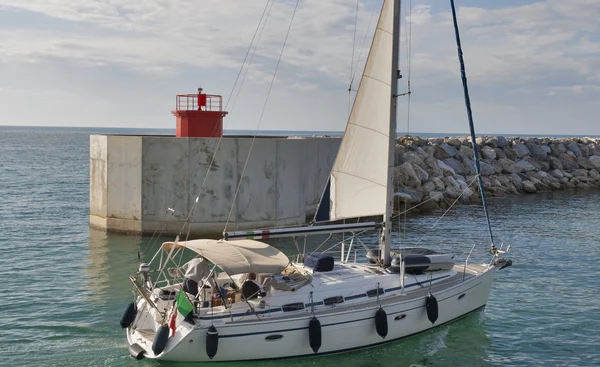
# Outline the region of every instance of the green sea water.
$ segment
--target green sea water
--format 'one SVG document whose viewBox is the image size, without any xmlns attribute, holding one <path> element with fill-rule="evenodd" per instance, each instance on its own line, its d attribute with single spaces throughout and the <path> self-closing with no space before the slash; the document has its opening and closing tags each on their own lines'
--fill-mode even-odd
<svg viewBox="0 0 600 367">
<path fill-rule="evenodd" d="M 0 298 L 0 366 L 194 366 L 200 364 L 159 362 L 148 360 L 137 361 L 128 356 L 124 333 L 118 325 L 123 310 L 132 297 L 128 276 L 136 271 L 138 247 L 145 258 L 151 255 L 157 247 L 150 238 L 109 234 L 88 228 L 89 132 L 81 129 L 42 129 L 0 127 Z M 499 272 L 486 309 L 457 322 L 414 337 L 377 348 L 331 356 L 277 361 L 218 364 L 245 366 L 600 366 L 600 266 L 598 260 L 600 253 L 600 191 L 588 190 L 558 192 L 510 198 L 490 199 L 490 213 L 494 230 L 499 240 L 512 244 L 509 255 L 515 265 Z M 431 232 L 441 213 L 408 218 L 402 240 L 412 244 L 419 240 L 464 254 L 474 243 L 478 243 L 475 260 L 483 259 L 488 240 L 480 206 L 459 206 L 450 211 Z M 293 248 L 287 244 L 283 249 L 289 253 Z"/>
</svg>

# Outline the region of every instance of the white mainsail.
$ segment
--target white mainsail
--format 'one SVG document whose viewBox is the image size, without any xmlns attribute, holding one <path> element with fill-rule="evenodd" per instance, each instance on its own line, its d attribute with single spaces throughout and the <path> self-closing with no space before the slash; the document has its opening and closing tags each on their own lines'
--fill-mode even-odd
<svg viewBox="0 0 600 367">
<path fill-rule="evenodd" d="M 369 54 L 341 145 L 332 169 L 330 180 L 330 207 L 329 220 L 335 220 L 385 214 L 386 210 L 386 201 L 388 174 L 388 159 L 390 139 L 390 119 L 392 54 L 393 50 L 393 0 L 385 0 L 382 9 Z"/>
</svg>

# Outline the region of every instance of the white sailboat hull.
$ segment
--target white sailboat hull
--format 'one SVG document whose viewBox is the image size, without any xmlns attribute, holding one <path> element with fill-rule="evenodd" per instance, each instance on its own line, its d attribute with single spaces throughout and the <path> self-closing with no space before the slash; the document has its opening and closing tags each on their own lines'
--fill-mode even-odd
<svg viewBox="0 0 600 367">
<path fill-rule="evenodd" d="M 384 339 L 377 333 L 375 323 L 375 314 L 379 307 L 375 301 L 338 312 L 331 311 L 314 314 L 321 324 L 322 344 L 316 353 L 310 347 L 308 325 L 312 317 L 311 313 L 296 317 L 287 317 L 269 320 L 251 320 L 231 323 L 215 324 L 219 335 L 217 353 L 211 360 L 206 353 L 207 326 L 201 327 L 183 323 L 167 343 L 165 349 L 160 355 L 156 356 L 146 346 L 146 357 L 177 361 L 233 361 L 274 359 L 320 355 L 344 352 L 380 345 L 411 336 L 459 319 L 486 305 L 498 266 L 491 266 L 490 268 L 457 284 L 445 289 L 431 290 L 438 302 L 439 316 L 434 325 L 429 321 L 425 306 L 425 290 L 421 291 L 417 297 L 410 297 L 410 293 L 381 300 L 380 304 L 387 314 L 388 334 Z M 127 337 L 131 345 L 141 340 L 134 330 L 128 330 Z"/>
</svg>

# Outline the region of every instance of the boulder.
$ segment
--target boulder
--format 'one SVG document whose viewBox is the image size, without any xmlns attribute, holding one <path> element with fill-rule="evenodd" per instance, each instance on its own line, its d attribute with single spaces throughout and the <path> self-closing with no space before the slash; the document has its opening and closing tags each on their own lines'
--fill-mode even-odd
<svg viewBox="0 0 600 367">
<path fill-rule="evenodd" d="M 545 151 L 546 156 L 550 156 L 552 151 L 550 147 L 546 144 L 543 144 L 539 145 L 539 147 L 544 153 Z"/>
<path fill-rule="evenodd" d="M 576 160 L 573 156 L 567 153 L 564 153 L 560 155 L 559 159 L 563 167 L 563 169 L 570 170 L 578 169 L 579 165 Z"/>
<path fill-rule="evenodd" d="M 560 157 L 564 152 L 565 154 L 567 150 L 563 143 L 559 141 L 556 142 L 551 144 L 550 143 L 551 153 L 552 155 L 556 157 Z"/>
<path fill-rule="evenodd" d="M 447 139 L 446 143 L 451 146 L 457 149 L 459 149 L 462 145 L 462 143 L 460 139 L 456 138 L 451 138 Z"/>
<path fill-rule="evenodd" d="M 438 191 L 432 191 L 429 193 L 429 197 L 435 202 L 438 203 L 443 200 L 444 196 L 442 192 Z"/>
<path fill-rule="evenodd" d="M 522 179 L 519 175 L 515 173 L 511 173 L 508 177 L 510 181 L 514 183 L 520 184 L 522 183 Z"/>
<path fill-rule="evenodd" d="M 540 170 L 543 169 L 542 163 L 537 159 L 532 157 L 527 157 L 522 160 L 525 161 L 533 165 L 536 170 Z M 547 165 L 547 168 L 549 168 L 549 162 Z"/>
<path fill-rule="evenodd" d="M 502 173 L 510 173 L 509 169 L 515 162 L 507 158 L 500 158 L 498 161 L 502 168 Z"/>
<path fill-rule="evenodd" d="M 594 156 L 590 156 L 588 159 L 593 166 L 594 164 L 594 168 L 599 169 L 600 167 L 600 156 L 596 155 L 592 155 Z"/>
<path fill-rule="evenodd" d="M 533 193 L 537 192 L 537 190 L 535 186 L 532 182 L 528 180 L 524 180 L 522 183 L 522 185 L 524 192 L 529 193 Z"/>
<path fill-rule="evenodd" d="M 509 167 L 508 172 L 511 173 L 519 173 L 534 170 L 536 170 L 536 167 L 534 165 L 527 161 L 522 160 L 515 163 Z"/>
<path fill-rule="evenodd" d="M 432 182 L 435 184 L 436 190 L 443 191 L 445 188 L 445 184 L 442 179 L 438 177 L 434 177 L 433 179 L 432 177 Z"/>
<path fill-rule="evenodd" d="M 426 193 L 430 193 L 430 192 L 435 190 L 436 188 L 436 186 L 434 182 L 430 180 L 429 180 L 422 185 L 422 190 Z"/>
<path fill-rule="evenodd" d="M 425 160 L 425 167 L 428 172 L 430 175 L 430 177 L 442 177 L 443 173 L 439 166 L 438 161 L 438 160 L 431 156 L 428 156 Z"/>
<path fill-rule="evenodd" d="M 559 179 L 564 177 L 564 175 L 560 169 L 555 169 L 551 171 L 551 175 Z"/>
<path fill-rule="evenodd" d="M 471 159 L 475 158 L 474 157 L 473 149 L 470 148 L 464 145 L 461 145 L 459 149 L 459 155 L 461 156 L 465 156 Z"/>
<path fill-rule="evenodd" d="M 579 166 L 580 167 L 584 169 L 592 169 L 596 168 L 594 164 L 591 162 L 590 162 L 588 158 L 582 157 L 578 157 L 577 160 L 576 160 Z"/>
<path fill-rule="evenodd" d="M 413 165 L 413 168 L 418 178 L 421 183 L 426 181 L 429 180 L 429 175 L 424 169 L 417 165 Z"/>
<path fill-rule="evenodd" d="M 502 149 L 508 146 L 509 144 L 506 138 L 502 136 L 497 136 L 495 137 L 496 143 L 496 147 Z"/>
<path fill-rule="evenodd" d="M 465 175 L 470 173 L 470 171 L 463 163 L 458 160 L 454 158 L 448 158 L 444 160 L 444 163 L 453 169 L 455 173 L 461 175 Z"/>
<path fill-rule="evenodd" d="M 416 152 L 422 160 L 424 160 L 430 156 L 423 148 L 424 147 L 418 147 L 416 150 Z"/>
<path fill-rule="evenodd" d="M 445 160 L 445 159 L 453 157 L 458 154 L 458 152 L 455 148 L 450 145 L 446 143 L 443 143 L 439 145 L 436 145 L 434 155 L 434 157 L 440 160 Z"/>
<path fill-rule="evenodd" d="M 497 158 L 506 158 L 506 155 L 502 149 L 498 148 L 494 148 L 494 152 L 496 153 Z"/>
<path fill-rule="evenodd" d="M 494 175 L 496 172 L 495 168 L 491 165 L 487 163 L 482 161 L 480 164 L 481 175 L 483 176 L 487 176 Z"/>
<path fill-rule="evenodd" d="M 485 162 L 490 164 L 494 169 L 496 173 L 501 173 L 503 172 L 503 168 L 501 164 L 498 160 L 492 160 L 488 162 Z"/>
<path fill-rule="evenodd" d="M 411 187 L 415 188 L 421 185 L 421 182 L 418 176 L 413 167 L 409 162 L 405 162 L 399 166 L 395 167 L 395 185 L 398 187 Z"/>
<path fill-rule="evenodd" d="M 481 149 L 481 152 L 484 159 L 487 159 L 492 160 L 496 159 L 497 155 L 494 149 L 488 146 L 486 146 Z"/>
<path fill-rule="evenodd" d="M 403 188 L 401 188 L 396 190 L 394 197 L 402 202 L 413 204 L 417 204 L 421 202 L 423 198 L 422 194 L 418 191 L 413 189 Z"/>
<path fill-rule="evenodd" d="M 553 156 L 552 156 L 548 158 L 548 162 L 550 163 L 550 169 L 557 169 L 562 170 L 563 168 L 561 161 L 557 158 Z"/>
<path fill-rule="evenodd" d="M 456 172 L 449 166 L 442 161 L 438 159 L 437 162 L 438 165 L 442 173 L 442 176 L 446 177 L 447 176 L 455 176 L 456 174 Z"/>
<path fill-rule="evenodd" d="M 540 145 L 534 143 L 528 142 L 526 146 L 530 152 L 531 156 L 540 159 L 545 159 L 547 155 L 546 150 L 542 149 Z"/>
<path fill-rule="evenodd" d="M 450 189 L 453 188 L 460 188 L 460 184 L 456 180 L 455 178 L 451 176 L 446 176 L 448 177 L 444 177 L 443 180 L 445 184 L 446 188 Z"/>
<path fill-rule="evenodd" d="M 517 157 L 517 155 L 515 151 L 512 147 L 508 147 L 503 148 L 503 152 L 504 152 L 506 157 L 511 160 L 515 160 Z"/>
<path fill-rule="evenodd" d="M 582 157 L 582 154 L 577 143 L 575 141 L 572 141 L 567 145 L 567 149 L 575 154 L 576 157 Z"/>
<path fill-rule="evenodd" d="M 574 176 L 572 177 L 577 177 L 579 178 L 584 177 L 588 177 L 589 171 L 585 169 L 577 169 L 575 170 L 574 170 L 570 173 Z"/>
<path fill-rule="evenodd" d="M 527 156 L 525 155 L 530 155 L 530 151 L 529 150 L 524 144 L 519 141 L 515 141 L 512 146 L 513 150 L 514 150 L 517 157 L 521 158 Z"/>
<path fill-rule="evenodd" d="M 416 165 L 420 166 L 425 164 L 421 156 L 416 152 L 408 152 L 404 154 L 403 158 L 403 162 L 408 162 L 412 164 L 412 165 Z M 422 150 L 422 148 L 417 148 Z"/>
</svg>

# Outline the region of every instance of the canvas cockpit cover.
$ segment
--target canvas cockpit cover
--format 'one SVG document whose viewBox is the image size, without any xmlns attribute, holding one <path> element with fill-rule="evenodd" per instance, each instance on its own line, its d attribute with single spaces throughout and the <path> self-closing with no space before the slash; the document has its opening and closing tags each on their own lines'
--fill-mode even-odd
<svg viewBox="0 0 600 367">
<path fill-rule="evenodd" d="M 176 248 L 186 248 L 195 252 L 202 257 L 218 266 L 225 272 L 230 275 L 253 272 L 256 273 L 279 273 L 285 269 L 289 263 L 287 256 L 277 249 L 265 243 L 252 240 L 242 240 L 230 241 L 204 239 L 176 242 Z M 161 246 L 165 250 L 170 250 L 175 243 L 173 242 L 166 242 Z"/>
</svg>

